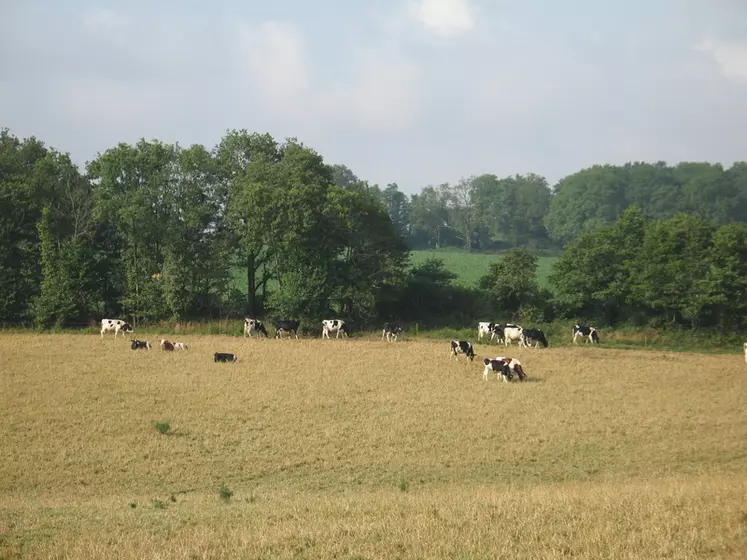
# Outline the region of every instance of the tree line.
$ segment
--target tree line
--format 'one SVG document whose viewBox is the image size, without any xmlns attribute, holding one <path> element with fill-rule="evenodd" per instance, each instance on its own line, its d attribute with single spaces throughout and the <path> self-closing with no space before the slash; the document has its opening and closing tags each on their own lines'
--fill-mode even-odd
<svg viewBox="0 0 747 560">
<path fill-rule="evenodd" d="M 634 162 L 622 166 L 597 165 L 567 176 L 551 187 L 545 178 L 534 174 L 500 178 L 492 174 L 471 176 L 456 183 L 426 186 L 417 194 L 407 197 L 394 182 L 381 189 L 377 186 L 372 187 L 387 208 L 392 220 L 411 248 L 459 247 L 468 250 L 491 250 L 522 246 L 558 249 L 599 225 L 612 224 L 628 206 L 638 206 L 646 220 L 666 219 L 681 213 L 696 215 L 715 225 L 747 221 L 747 162 L 736 163 L 726 170 L 719 164 L 684 162 L 670 167 L 663 162 L 652 163 Z M 336 171 L 340 182 L 352 176 L 346 168 Z"/>
<path fill-rule="evenodd" d="M 648 220 L 638 206 L 630 206 L 611 225 L 599 225 L 567 244 L 564 252 L 553 265 L 548 289 L 542 289 L 536 281 L 537 257 L 524 247 L 511 250 L 502 259 L 491 265 L 488 274 L 482 278 L 479 290 L 488 295 L 492 312 L 527 323 L 544 323 L 559 319 L 570 321 L 590 321 L 603 326 L 626 325 L 717 329 L 726 334 L 738 332 L 747 326 L 747 223 L 734 222 L 718 226 L 694 214 L 679 213 L 670 219 Z"/>
<path fill-rule="evenodd" d="M 143 140 L 110 148 L 80 170 L 68 157 L 33 138 L 19 139 L 6 130 L 0 131 L 0 324 L 35 324 L 40 327 L 87 324 L 93 317 L 121 316 L 135 323 L 230 317 L 246 314 L 299 318 L 310 328 L 323 316 L 341 316 L 362 327 L 386 320 L 419 321 L 425 325 L 468 325 L 477 317 L 501 317 L 539 322 L 559 317 L 590 317 L 608 322 L 657 322 L 742 327 L 743 309 L 733 299 L 745 295 L 744 236 L 747 165 L 738 163 L 728 170 L 708 164 L 597 166 L 562 179 L 552 190 L 542 176 L 530 175 L 499 179 L 493 175 L 472 176 L 452 185 L 428 186 L 408 198 L 394 183 L 381 188 L 358 178 L 347 166 L 326 164 L 321 155 L 292 137 L 280 143 L 270 135 L 230 129 L 213 149 Z M 472 249 L 502 246 L 545 247 L 554 245 L 567 247 L 553 273 L 550 290 L 540 289 L 536 279 L 536 257 L 526 248 L 515 249 L 493 264 L 479 286 L 469 289 L 454 285 L 454 276 L 436 259 L 410 268 L 409 248 L 452 245 Z"/>
</svg>

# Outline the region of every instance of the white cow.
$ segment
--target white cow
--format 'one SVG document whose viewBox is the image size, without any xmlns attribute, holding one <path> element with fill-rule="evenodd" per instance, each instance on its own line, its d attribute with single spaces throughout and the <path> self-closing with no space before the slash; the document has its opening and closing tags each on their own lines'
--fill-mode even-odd
<svg viewBox="0 0 747 560">
<path fill-rule="evenodd" d="M 329 332 L 336 332 L 336 338 L 339 338 L 340 332 L 345 337 L 349 336 L 349 330 L 344 320 L 333 319 L 331 320 L 323 320 L 322 323 L 323 330 L 322 331 L 322 338 L 330 339 Z"/>
<path fill-rule="evenodd" d="M 512 341 L 515 340 L 519 342 L 519 346 L 521 347 L 525 346 L 525 343 L 523 333 L 523 328 L 520 326 L 511 324 L 507 324 L 504 328 L 504 342 L 505 346 L 510 346 Z"/>
<path fill-rule="evenodd" d="M 101 330 L 100 332 L 102 340 L 105 332 L 112 330 L 114 331 L 115 339 L 118 333 L 122 332 L 124 338 L 125 333 L 133 333 L 134 331 L 130 325 L 126 322 L 118 319 L 101 319 Z"/>
</svg>

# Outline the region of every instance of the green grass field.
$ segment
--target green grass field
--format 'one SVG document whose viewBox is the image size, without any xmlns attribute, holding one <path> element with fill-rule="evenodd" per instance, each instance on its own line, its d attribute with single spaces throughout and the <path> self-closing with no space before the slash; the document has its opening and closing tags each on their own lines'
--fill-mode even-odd
<svg viewBox="0 0 747 560">
<path fill-rule="evenodd" d="M 747 432 L 745 364 L 741 356 L 714 356 L 584 347 L 535 350 L 512 348 L 510 355 L 520 358 L 530 379 L 523 383 L 500 383 L 494 375 L 484 382 L 481 362 L 450 361 L 446 340 L 387 343 L 379 340 L 245 340 L 239 337 L 179 335 L 191 348 L 188 352 L 131 351 L 127 339 L 89 335 L 5 334 L 0 343 L 0 559 L 147 559 L 247 558 L 432 559 L 740 559 L 747 553 Z M 213 351 L 237 352 L 237 364 L 213 364 Z M 500 349 L 476 344 L 477 356 L 496 356 Z"/>
<path fill-rule="evenodd" d="M 468 253 L 464 251 L 450 250 L 419 250 L 411 252 L 411 263 L 416 266 L 429 258 L 442 259 L 446 268 L 458 275 L 455 283 L 467 287 L 477 287 L 480 278 L 486 274 L 490 264 L 500 259 L 503 254 L 487 253 Z M 538 260 L 537 278 L 541 287 L 548 287 L 548 277 L 551 271 L 551 267 L 558 257 L 554 256 L 540 256 Z"/>
<path fill-rule="evenodd" d="M 442 259 L 446 268 L 458 275 L 454 283 L 466 287 L 477 287 L 480 278 L 486 274 L 491 263 L 500 259 L 503 255 L 499 253 L 468 253 L 464 251 L 449 249 L 442 250 L 416 250 L 411 252 L 411 265 L 415 266 L 421 264 L 428 258 L 435 258 Z M 554 256 L 539 256 L 538 261 L 537 279 L 541 287 L 548 287 L 548 277 L 551 271 L 551 267 L 558 257 Z M 236 268 L 233 272 L 233 286 L 242 292 L 246 291 L 246 270 Z M 272 289 L 274 283 L 270 282 L 267 288 Z"/>
</svg>

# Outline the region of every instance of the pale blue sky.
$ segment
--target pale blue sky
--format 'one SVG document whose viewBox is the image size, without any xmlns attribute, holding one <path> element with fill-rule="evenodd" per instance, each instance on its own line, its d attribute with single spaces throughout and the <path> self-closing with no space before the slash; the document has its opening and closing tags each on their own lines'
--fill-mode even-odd
<svg viewBox="0 0 747 560">
<path fill-rule="evenodd" d="M 479 173 L 511 174 L 532 172 L 544 175 L 552 182 L 591 164 L 644 160 L 733 162 L 747 158 L 747 0 L 316 0 L 239 1 L 235 0 L 82 1 L 0 0 L 0 125 L 23 137 L 34 135 L 82 164 L 116 143 L 156 138 L 185 146 L 200 142 L 212 149 L 228 127 L 270 133 L 278 139 L 295 136 L 321 153 L 329 163 L 342 163 L 371 183 L 397 182 L 405 192 Z"/>
</svg>

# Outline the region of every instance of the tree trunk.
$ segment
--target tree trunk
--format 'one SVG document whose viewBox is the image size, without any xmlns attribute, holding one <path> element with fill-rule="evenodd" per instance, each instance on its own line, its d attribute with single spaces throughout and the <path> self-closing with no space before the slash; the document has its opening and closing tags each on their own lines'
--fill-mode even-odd
<svg viewBox="0 0 747 560">
<path fill-rule="evenodd" d="M 249 255 L 247 258 L 247 278 L 248 286 L 247 291 L 249 312 L 251 317 L 256 317 L 256 280 L 255 259 L 254 255 Z"/>
</svg>

